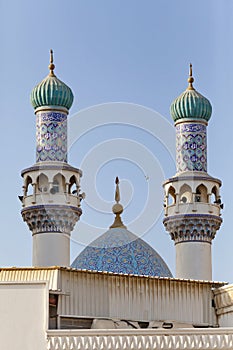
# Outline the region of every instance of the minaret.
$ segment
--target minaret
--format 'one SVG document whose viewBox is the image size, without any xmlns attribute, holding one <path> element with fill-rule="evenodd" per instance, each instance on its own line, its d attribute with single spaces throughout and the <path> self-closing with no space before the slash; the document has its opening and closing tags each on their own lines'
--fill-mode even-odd
<svg viewBox="0 0 233 350">
<path fill-rule="evenodd" d="M 206 130 L 212 111 L 211 103 L 203 96 L 195 90 L 193 86 L 192 66 L 190 63 L 190 69 L 188 81 L 188 87 L 179 97 L 175 99 L 171 106 L 171 115 L 175 123 L 176 133 L 176 162 L 177 172 L 175 176 L 165 181 L 164 186 L 165 195 L 164 206 L 165 217 L 163 222 L 166 229 L 175 243 L 176 251 L 176 277 L 183 278 L 205 280 L 212 280 L 212 262 L 211 245 L 217 231 L 220 227 L 222 221 L 220 211 L 222 207 L 219 190 L 221 185 L 221 181 L 208 175 L 207 170 L 207 141 Z"/>
<path fill-rule="evenodd" d="M 31 91 L 31 103 L 34 108 L 36 117 L 36 162 L 33 166 L 22 171 L 22 176 L 24 180 L 22 201 L 22 214 L 23 220 L 27 222 L 28 226 L 32 233 L 33 241 L 33 266 L 70 266 L 70 235 L 82 212 L 80 206 L 82 195 L 80 194 L 80 178 L 83 172 L 67 164 L 67 119 L 68 113 L 73 101 L 73 94 L 70 88 L 55 76 L 54 72 L 55 66 L 53 63 L 53 52 L 51 49 L 50 56 L 49 75 Z"/>
</svg>

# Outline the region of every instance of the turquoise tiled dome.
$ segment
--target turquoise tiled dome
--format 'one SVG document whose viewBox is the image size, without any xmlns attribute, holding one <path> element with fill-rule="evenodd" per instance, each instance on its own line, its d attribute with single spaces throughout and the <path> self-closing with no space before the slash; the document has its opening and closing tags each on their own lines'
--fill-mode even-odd
<svg viewBox="0 0 233 350">
<path fill-rule="evenodd" d="M 167 265 L 158 253 L 148 244 L 143 240 L 132 233 L 125 228 L 121 227 L 110 228 L 110 229 L 89 245 L 80 253 L 74 261 L 71 266 L 77 269 L 82 269 L 113 272 L 116 273 L 120 273 L 140 275 L 158 276 L 165 277 L 173 277 Z"/>
<path fill-rule="evenodd" d="M 32 90 L 31 95 L 31 103 L 34 108 L 35 109 L 39 107 L 46 106 L 60 106 L 65 108 L 70 109 L 73 102 L 73 94 L 71 89 L 63 82 L 56 77 L 53 71 L 55 67 L 53 63 L 53 53 L 51 49 L 51 56 L 49 68 L 51 73 L 40 83 Z"/>
<path fill-rule="evenodd" d="M 181 119 L 189 118 L 192 119 L 203 119 L 208 122 L 211 116 L 212 110 L 211 104 L 210 104 L 209 100 L 202 95 L 193 88 L 192 84 L 194 80 L 192 76 L 192 67 L 190 64 L 190 75 L 188 80 L 189 84 L 188 88 L 178 97 L 172 103 L 170 108 L 170 112 L 172 117 L 175 122 Z"/>
<path fill-rule="evenodd" d="M 55 76 L 48 75 L 45 79 L 34 88 L 31 93 L 31 103 L 34 108 L 35 109 L 42 106 L 61 106 L 70 109 L 73 102 L 73 94 L 70 88 L 64 83 Z"/>
</svg>

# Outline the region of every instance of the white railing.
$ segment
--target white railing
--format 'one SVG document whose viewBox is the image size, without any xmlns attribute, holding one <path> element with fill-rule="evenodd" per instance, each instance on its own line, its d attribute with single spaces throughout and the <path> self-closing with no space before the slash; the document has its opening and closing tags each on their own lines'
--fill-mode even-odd
<svg viewBox="0 0 233 350">
<path fill-rule="evenodd" d="M 42 194 L 38 194 L 26 196 L 23 201 L 23 206 L 27 207 L 28 206 L 34 205 L 49 204 L 63 204 L 67 205 L 68 204 L 72 206 L 77 206 L 79 203 L 79 199 L 77 195 L 67 194 L 61 193 L 60 195 L 59 193 L 53 194 L 48 193 L 44 193 Z"/>
<path fill-rule="evenodd" d="M 165 212 L 166 216 L 171 216 L 179 214 L 190 214 L 194 213 L 209 214 L 219 216 L 220 214 L 220 206 L 216 204 L 199 202 L 195 202 L 197 203 L 183 203 L 175 204 L 168 206 L 165 208 Z"/>
<path fill-rule="evenodd" d="M 117 349 L 119 350 L 138 349 L 142 350 L 167 349 L 171 350 L 184 349 L 194 350 L 198 349 L 209 350 L 215 349 L 228 350 L 233 350 L 233 328 L 212 328 L 194 329 L 157 330 L 147 329 L 128 330 L 130 329 L 112 330 L 101 329 L 95 330 L 88 329 L 86 330 L 57 330 L 47 331 L 47 349 L 50 350 L 82 350 Z"/>
</svg>

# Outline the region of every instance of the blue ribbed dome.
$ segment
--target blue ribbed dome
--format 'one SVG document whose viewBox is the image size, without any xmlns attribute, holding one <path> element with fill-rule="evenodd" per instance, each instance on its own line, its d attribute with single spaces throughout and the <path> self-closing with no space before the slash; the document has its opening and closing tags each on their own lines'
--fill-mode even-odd
<svg viewBox="0 0 233 350">
<path fill-rule="evenodd" d="M 117 227 L 115 228 L 111 228 L 88 246 L 79 254 L 72 264 L 72 267 L 78 269 L 82 269 L 112 272 L 130 274 L 155 276 L 168 277 L 173 277 L 167 265 L 158 253 L 147 243 L 123 227 Z"/>
<path fill-rule="evenodd" d="M 192 76 L 192 65 L 190 65 L 190 75 L 188 80 L 189 84 L 188 88 L 178 97 L 172 103 L 170 108 L 170 112 L 172 117 L 175 122 L 181 119 L 186 119 L 184 118 L 193 119 L 203 119 L 208 122 L 211 116 L 212 111 L 212 107 L 208 99 L 202 95 L 193 88 L 192 84 L 194 80 Z"/>
<path fill-rule="evenodd" d="M 35 109 L 39 107 L 46 106 L 55 106 L 64 107 L 70 109 L 73 102 L 73 94 L 71 89 L 63 82 L 56 77 L 53 71 L 55 67 L 53 63 L 53 53 L 51 49 L 51 55 L 49 68 L 51 73 L 40 83 L 32 90 L 31 95 L 31 103 L 34 108 Z"/>
</svg>

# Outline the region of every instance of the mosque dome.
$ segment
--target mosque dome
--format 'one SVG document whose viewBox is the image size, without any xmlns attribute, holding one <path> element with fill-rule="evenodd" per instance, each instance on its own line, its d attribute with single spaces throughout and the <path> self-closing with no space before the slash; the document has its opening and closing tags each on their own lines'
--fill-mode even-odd
<svg viewBox="0 0 233 350">
<path fill-rule="evenodd" d="M 73 95 L 72 91 L 65 83 L 58 79 L 54 73 L 55 66 L 53 63 L 53 52 L 51 49 L 50 54 L 50 63 L 49 67 L 50 71 L 49 75 L 32 90 L 31 95 L 31 103 L 34 109 L 44 106 L 55 106 L 64 107 L 69 110 L 73 102 Z"/>
<path fill-rule="evenodd" d="M 80 269 L 103 271 L 118 273 L 167 277 L 173 277 L 167 265 L 161 257 L 152 247 L 139 237 L 127 230 L 127 229 L 122 222 L 120 215 L 123 211 L 122 205 L 118 203 L 119 201 L 119 190 L 118 185 L 119 181 L 117 177 L 116 184 L 117 185 L 115 198 L 117 203 L 113 207 L 113 211 L 116 216 L 113 224 L 108 231 L 103 234 L 89 245 L 79 254 L 71 265 L 73 268 Z"/>
<path fill-rule="evenodd" d="M 85 248 L 77 257 L 74 261 L 71 266 L 77 269 L 82 269 L 113 272 L 118 273 L 167 277 L 173 277 L 167 265 L 158 253 L 148 244 L 143 240 L 132 233 L 125 228 L 119 227 L 111 228 Z"/>
<path fill-rule="evenodd" d="M 212 111 L 212 107 L 208 99 L 206 98 L 194 89 L 192 83 L 194 82 L 194 78 L 192 76 L 192 66 L 190 63 L 190 72 L 188 80 L 189 86 L 180 96 L 175 99 L 171 105 L 170 110 L 172 118 L 176 122 L 181 119 L 204 119 L 207 123 L 211 116 Z"/>
</svg>

